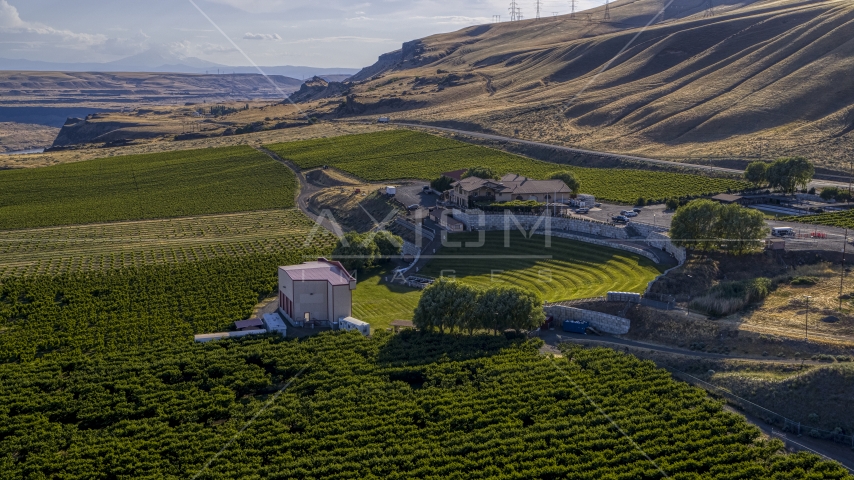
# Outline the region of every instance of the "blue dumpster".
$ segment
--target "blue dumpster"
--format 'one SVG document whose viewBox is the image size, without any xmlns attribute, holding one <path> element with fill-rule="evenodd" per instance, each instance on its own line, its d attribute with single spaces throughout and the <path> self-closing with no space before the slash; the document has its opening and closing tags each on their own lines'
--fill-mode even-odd
<svg viewBox="0 0 854 480">
<path fill-rule="evenodd" d="M 589 326 L 589 322 L 575 321 L 567 320 L 563 322 L 563 331 L 572 333 L 585 334 L 586 330 Z"/>
</svg>

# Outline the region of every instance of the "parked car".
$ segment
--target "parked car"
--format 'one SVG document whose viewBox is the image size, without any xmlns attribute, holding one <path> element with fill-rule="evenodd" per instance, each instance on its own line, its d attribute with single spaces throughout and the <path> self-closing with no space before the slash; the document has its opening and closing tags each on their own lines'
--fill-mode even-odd
<svg viewBox="0 0 854 480">
<path fill-rule="evenodd" d="M 425 192 L 429 192 L 431 189 L 432 188 L 428 185 L 424 185 L 422 188 L 422 191 Z"/>
<path fill-rule="evenodd" d="M 639 214 L 640 213 L 642 212 L 642 209 L 640 208 L 634 208 L 632 211 Z"/>
<path fill-rule="evenodd" d="M 637 213 L 631 210 L 625 210 L 620 212 L 621 215 L 626 217 L 630 218 L 634 217 L 638 215 Z"/>
<path fill-rule="evenodd" d="M 577 214 L 588 214 L 589 212 L 589 208 L 578 208 L 576 211 Z"/>
<path fill-rule="evenodd" d="M 613 216 L 611 220 L 615 223 L 620 223 L 625 224 L 629 223 L 629 219 L 626 216 L 620 215 L 616 216 Z"/>
<path fill-rule="evenodd" d="M 415 204 L 413 204 L 409 206 L 408 205 L 407 210 L 412 211 L 418 210 L 420 206 L 421 205 Z"/>
</svg>

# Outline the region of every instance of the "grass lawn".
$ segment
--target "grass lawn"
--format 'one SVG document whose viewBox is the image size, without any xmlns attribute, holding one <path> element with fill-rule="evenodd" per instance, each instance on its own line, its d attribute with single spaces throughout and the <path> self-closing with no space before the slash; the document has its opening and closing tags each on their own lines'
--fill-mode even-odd
<svg viewBox="0 0 854 480">
<path fill-rule="evenodd" d="M 509 248 L 504 247 L 504 232 L 486 232 L 486 243 L 480 248 L 445 247 L 438 253 L 442 256 L 433 260 L 418 274 L 435 277 L 454 276 L 461 281 L 485 287 L 493 283 L 507 283 L 537 292 L 546 302 L 600 296 L 609 291 L 643 292 L 650 281 L 662 273 L 662 269 L 647 258 L 619 250 L 558 238 L 551 238 L 551 247 L 545 248 L 545 236 L 535 235 L 528 239 L 519 232 L 511 233 Z M 387 328 L 393 319 L 410 319 L 420 297 L 421 291 L 381 282 L 381 276 L 390 274 L 384 271 L 373 271 L 361 277 L 353 297 L 353 310 L 356 317 L 370 323 L 373 329 Z M 479 233 L 474 232 L 449 235 L 450 242 L 477 242 Z"/>
<path fill-rule="evenodd" d="M 421 291 L 397 284 L 390 284 L 382 281 L 383 276 L 391 276 L 390 269 L 380 268 L 363 273 L 359 272 L 358 285 L 353 294 L 353 313 L 355 317 L 371 324 L 372 329 L 377 330 L 388 328 L 393 320 L 411 320 L 416 306 L 421 296 Z"/>
<path fill-rule="evenodd" d="M 115 157 L 33 169 L 0 171 L 0 230 L 51 226 L 176 217 L 286 208 L 293 207 L 298 181 L 288 168 L 248 146 L 241 146 Z"/>
</svg>

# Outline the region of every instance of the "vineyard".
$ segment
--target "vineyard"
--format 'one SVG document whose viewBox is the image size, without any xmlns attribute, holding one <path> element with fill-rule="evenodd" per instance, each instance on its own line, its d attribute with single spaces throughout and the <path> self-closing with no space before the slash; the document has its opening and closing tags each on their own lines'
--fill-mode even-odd
<svg viewBox="0 0 854 480">
<path fill-rule="evenodd" d="M 301 341 L 259 338 L 203 344 L 189 343 L 130 347 L 93 361 L 69 358 L 0 366 L 0 478 L 85 478 L 232 479 L 236 478 L 539 479 L 567 478 L 590 479 L 851 479 L 841 467 L 808 454 L 784 455 L 780 441 L 760 439 L 760 431 L 698 389 L 673 380 L 650 362 L 609 350 L 565 349 L 563 359 L 540 355 L 538 341 L 511 341 L 499 336 L 445 336 L 408 333 L 367 338 L 352 333 L 326 333 Z"/>
<path fill-rule="evenodd" d="M 382 132 L 284 143 L 266 146 L 272 151 L 306 169 L 329 165 L 369 181 L 379 181 L 414 178 L 432 180 L 444 172 L 477 166 L 489 167 L 499 174 L 516 173 L 538 179 L 548 178 L 552 173 L 562 170 L 571 170 L 581 182 L 583 193 L 594 194 L 598 199 L 630 204 L 641 198 L 654 202 L 660 202 L 670 197 L 698 196 L 745 189 L 749 185 L 741 181 L 713 178 L 696 175 L 623 169 L 602 169 L 575 167 L 534 160 L 487 148 L 468 144 L 423 133 L 404 130 Z"/>
<path fill-rule="evenodd" d="M 295 176 L 288 168 L 250 147 L 240 146 L 117 157 L 32 169 L 0 171 L 0 230 L 115 221 L 148 219 L 293 207 L 297 183 Z"/>
<path fill-rule="evenodd" d="M 846 210 L 844 211 L 818 214 L 813 215 L 781 217 L 777 220 L 784 221 L 793 222 L 842 228 L 854 228 L 854 210 Z"/>
<path fill-rule="evenodd" d="M 164 345 L 191 342 L 193 334 L 227 330 L 234 321 L 248 318 L 257 302 L 277 291 L 277 266 L 295 264 L 329 253 L 331 249 L 293 249 L 282 253 L 245 255 L 238 257 L 222 257 L 188 263 L 128 267 L 123 269 L 9 278 L 0 283 L 0 361 L 26 360 L 52 353 L 75 354 L 104 354 L 142 345 Z"/>
<path fill-rule="evenodd" d="M 191 262 L 223 256 L 239 256 L 299 250 L 309 246 L 332 249 L 336 238 L 321 227 L 311 236 L 315 224 L 299 211 L 291 209 L 171 219 L 43 228 L 24 230 L 0 231 L 0 278 L 14 276 L 70 273 L 104 269 L 113 269 L 154 264 Z"/>
</svg>

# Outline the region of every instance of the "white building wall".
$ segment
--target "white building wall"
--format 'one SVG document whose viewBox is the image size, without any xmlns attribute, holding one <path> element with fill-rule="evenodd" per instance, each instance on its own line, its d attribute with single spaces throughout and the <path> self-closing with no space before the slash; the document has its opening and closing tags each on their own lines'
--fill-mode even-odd
<svg viewBox="0 0 854 480">
<path fill-rule="evenodd" d="M 327 321 L 331 320 L 328 316 L 328 292 L 327 290 L 328 282 L 324 281 L 296 281 L 294 284 L 295 295 L 294 302 L 294 315 L 297 320 L 303 320 L 305 312 L 309 312 L 312 320 L 320 320 Z"/>
</svg>

